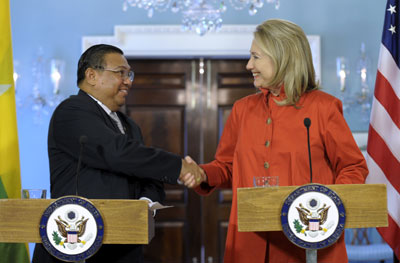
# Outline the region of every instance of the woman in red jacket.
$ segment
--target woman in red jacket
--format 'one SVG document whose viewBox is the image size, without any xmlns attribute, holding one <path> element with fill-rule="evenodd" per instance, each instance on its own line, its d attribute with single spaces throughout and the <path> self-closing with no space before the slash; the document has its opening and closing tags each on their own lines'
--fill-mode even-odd
<svg viewBox="0 0 400 263">
<path fill-rule="evenodd" d="M 290 242 L 282 232 L 238 232 L 237 217 L 236 188 L 253 186 L 253 176 L 279 176 L 279 186 L 302 185 L 309 183 L 309 169 L 307 139 L 307 132 L 303 122 L 306 117 L 311 118 L 310 137 L 313 166 L 313 182 L 321 184 L 344 184 L 363 183 L 368 173 L 366 163 L 354 140 L 351 132 L 342 114 L 342 104 L 338 99 L 320 90 L 315 78 L 311 51 L 306 36 L 300 27 L 288 21 L 273 19 L 265 22 L 257 27 L 250 51 L 251 55 L 246 68 L 253 73 L 254 84 L 261 92 L 241 99 L 236 102 L 228 119 L 213 162 L 201 166 L 207 175 L 197 182 L 201 183 L 195 190 L 200 194 L 207 195 L 218 187 L 231 187 L 233 191 L 232 205 L 224 257 L 225 262 L 268 262 L 272 263 L 283 262 L 305 262 L 305 251 Z M 318 262 L 348 262 L 343 235 L 334 245 L 318 251 Z"/>
</svg>

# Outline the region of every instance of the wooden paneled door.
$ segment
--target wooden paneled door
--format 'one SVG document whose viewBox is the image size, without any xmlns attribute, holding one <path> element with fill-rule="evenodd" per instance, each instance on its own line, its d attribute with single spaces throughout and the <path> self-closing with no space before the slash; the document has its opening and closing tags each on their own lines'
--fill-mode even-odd
<svg viewBox="0 0 400 263">
<path fill-rule="evenodd" d="M 162 148 L 182 156 L 189 155 L 199 163 L 204 163 L 212 160 L 224 125 L 233 104 L 237 99 L 256 92 L 251 74 L 245 69 L 246 60 L 233 59 L 217 60 L 198 58 L 200 59 L 130 59 L 129 63 L 135 72 L 135 79 L 127 100 L 125 109 L 128 115 L 136 121 L 141 128 L 146 145 Z M 158 211 L 156 217 L 156 234 L 150 245 L 145 247 L 145 262 L 165 262 L 176 263 L 181 262 L 200 263 L 222 262 L 232 194 L 229 189 L 218 190 L 206 197 L 200 197 L 192 190 L 188 190 L 181 186 L 165 185 L 166 193 L 165 205 L 170 205 L 174 207 Z"/>
</svg>

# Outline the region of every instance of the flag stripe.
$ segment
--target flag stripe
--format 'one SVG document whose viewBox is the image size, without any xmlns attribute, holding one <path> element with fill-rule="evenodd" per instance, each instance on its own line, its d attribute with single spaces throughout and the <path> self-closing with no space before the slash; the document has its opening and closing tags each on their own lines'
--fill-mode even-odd
<svg viewBox="0 0 400 263">
<path fill-rule="evenodd" d="M 367 152 L 370 157 L 376 162 L 386 176 L 387 180 L 393 185 L 396 190 L 400 192 L 400 177 L 397 172 L 400 171 L 400 164 L 396 158 L 395 158 L 390 150 L 384 141 L 374 129 L 370 125 L 368 144 Z"/>
<path fill-rule="evenodd" d="M 392 55 L 387 48 L 383 45 L 381 45 L 380 50 L 380 52 L 378 64 L 378 72 L 380 72 L 388 81 L 393 89 L 398 99 L 400 99 L 400 71 L 392 56 Z M 377 84 L 374 85 L 377 86 Z"/>
<path fill-rule="evenodd" d="M 389 245 L 393 250 L 396 255 L 396 256 L 400 254 L 400 244 L 399 240 L 400 234 L 400 229 L 389 215 L 388 220 L 389 226 L 387 227 L 376 228 L 382 237 Z"/>
<path fill-rule="evenodd" d="M 386 80 L 380 72 L 377 73 L 376 85 L 382 88 L 376 89 L 375 92 L 375 97 L 387 112 L 388 116 L 394 123 L 397 127 L 399 130 L 400 126 L 400 114 L 398 114 L 400 111 L 400 100 L 399 100 L 391 87 L 390 83 Z"/>
<path fill-rule="evenodd" d="M 374 129 L 373 131 L 377 133 L 382 138 L 384 142 L 396 159 L 400 162 L 400 132 L 399 128 L 395 125 L 387 112 L 383 106 L 378 101 L 374 99 L 372 106 L 370 126 Z M 369 140 L 373 140 L 373 139 L 369 137 Z"/>
<path fill-rule="evenodd" d="M 386 184 L 387 189 L 388 203 L 387 202 L 388 208 L 388 212 L 390 216 L 396 224 L 398 228 L 400 225 L 400 206 L 396 205 L 400 203 L 400 194 L 387 179 L 385 175 L 381 169 L 373 159 L 367 154 L 366 158 L 368 163 L 369 173 L 375 175 L 367 177 L 366 183 L 371 184 Z"/>
</svg>

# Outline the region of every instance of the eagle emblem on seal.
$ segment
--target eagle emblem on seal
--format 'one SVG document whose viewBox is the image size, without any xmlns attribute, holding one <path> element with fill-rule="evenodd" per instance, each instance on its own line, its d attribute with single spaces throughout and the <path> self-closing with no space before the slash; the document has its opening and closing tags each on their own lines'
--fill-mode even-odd
<svg viewBox="0 0 400 263">
<path fill-rule="evenodd" d="M 82 216 L 76 223 L 72 222 L 69 223 L 64 220 L 59 216 L 58 215 L 58 219 L 53 219 L 56 221 L 58 229 L 59 232 L 64 239 L 64 241 L 59 242 L 63 244 L 66 243 L 70 243 L 72 244 L 77 243 L 81 243 L 85 245 L 86 241 L 80 239 L 85 233 L 87 221 L 90 219 L 86 217 L 86 219 Z"/>
<path fill-rule="evenodd" d="M 321 226 L 319 225 L 323 225 L 327 220 L 328 216 L 328 211 L 330 207 L 330 206 L 326 207 L 326 204 L 322 205 L 324 206 L 315 211 L 310 211 L 310 210 L 306 208 L 300 203 L 299 206 L 301 207 L 296 207 L 297 210 L 299 214 L 299 217 L 302 223 L 306 226 L 305 230 L 308 231 L 314 231 L 323 230 Z"/>
<path fill-rule="evenodd" d="M 301 203 L 295 207 L 298 211 L 299 219 L 295 219 L 293 223 L 297 233 L 301 233 L 307 236 L 307 234 L 312 238 L 316 237 L 320 232 L 323 236 L 334 224 L 332 221 L 324 226 L 328 219 L 328 212 L 331 206 L 326 206 L 328 205 L 324 203 L 322 206 L 319 198 L 315 197 L 311 197 L 306 201 L 305 206 Z"/>
</svg>

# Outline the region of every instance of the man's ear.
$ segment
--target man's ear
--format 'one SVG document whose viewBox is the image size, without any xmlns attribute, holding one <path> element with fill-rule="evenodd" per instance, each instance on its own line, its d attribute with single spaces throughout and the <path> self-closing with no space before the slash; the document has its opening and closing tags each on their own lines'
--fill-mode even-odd
<svg viewBox="0 0 400 263">
<path fill-rule="evenodd" d="M 85 78 L 90 85 L 94 86 L 96 84 L 98 77 L 98 72 L 92 68 L 87 68 L 85 72 Z"/>
</svg>

